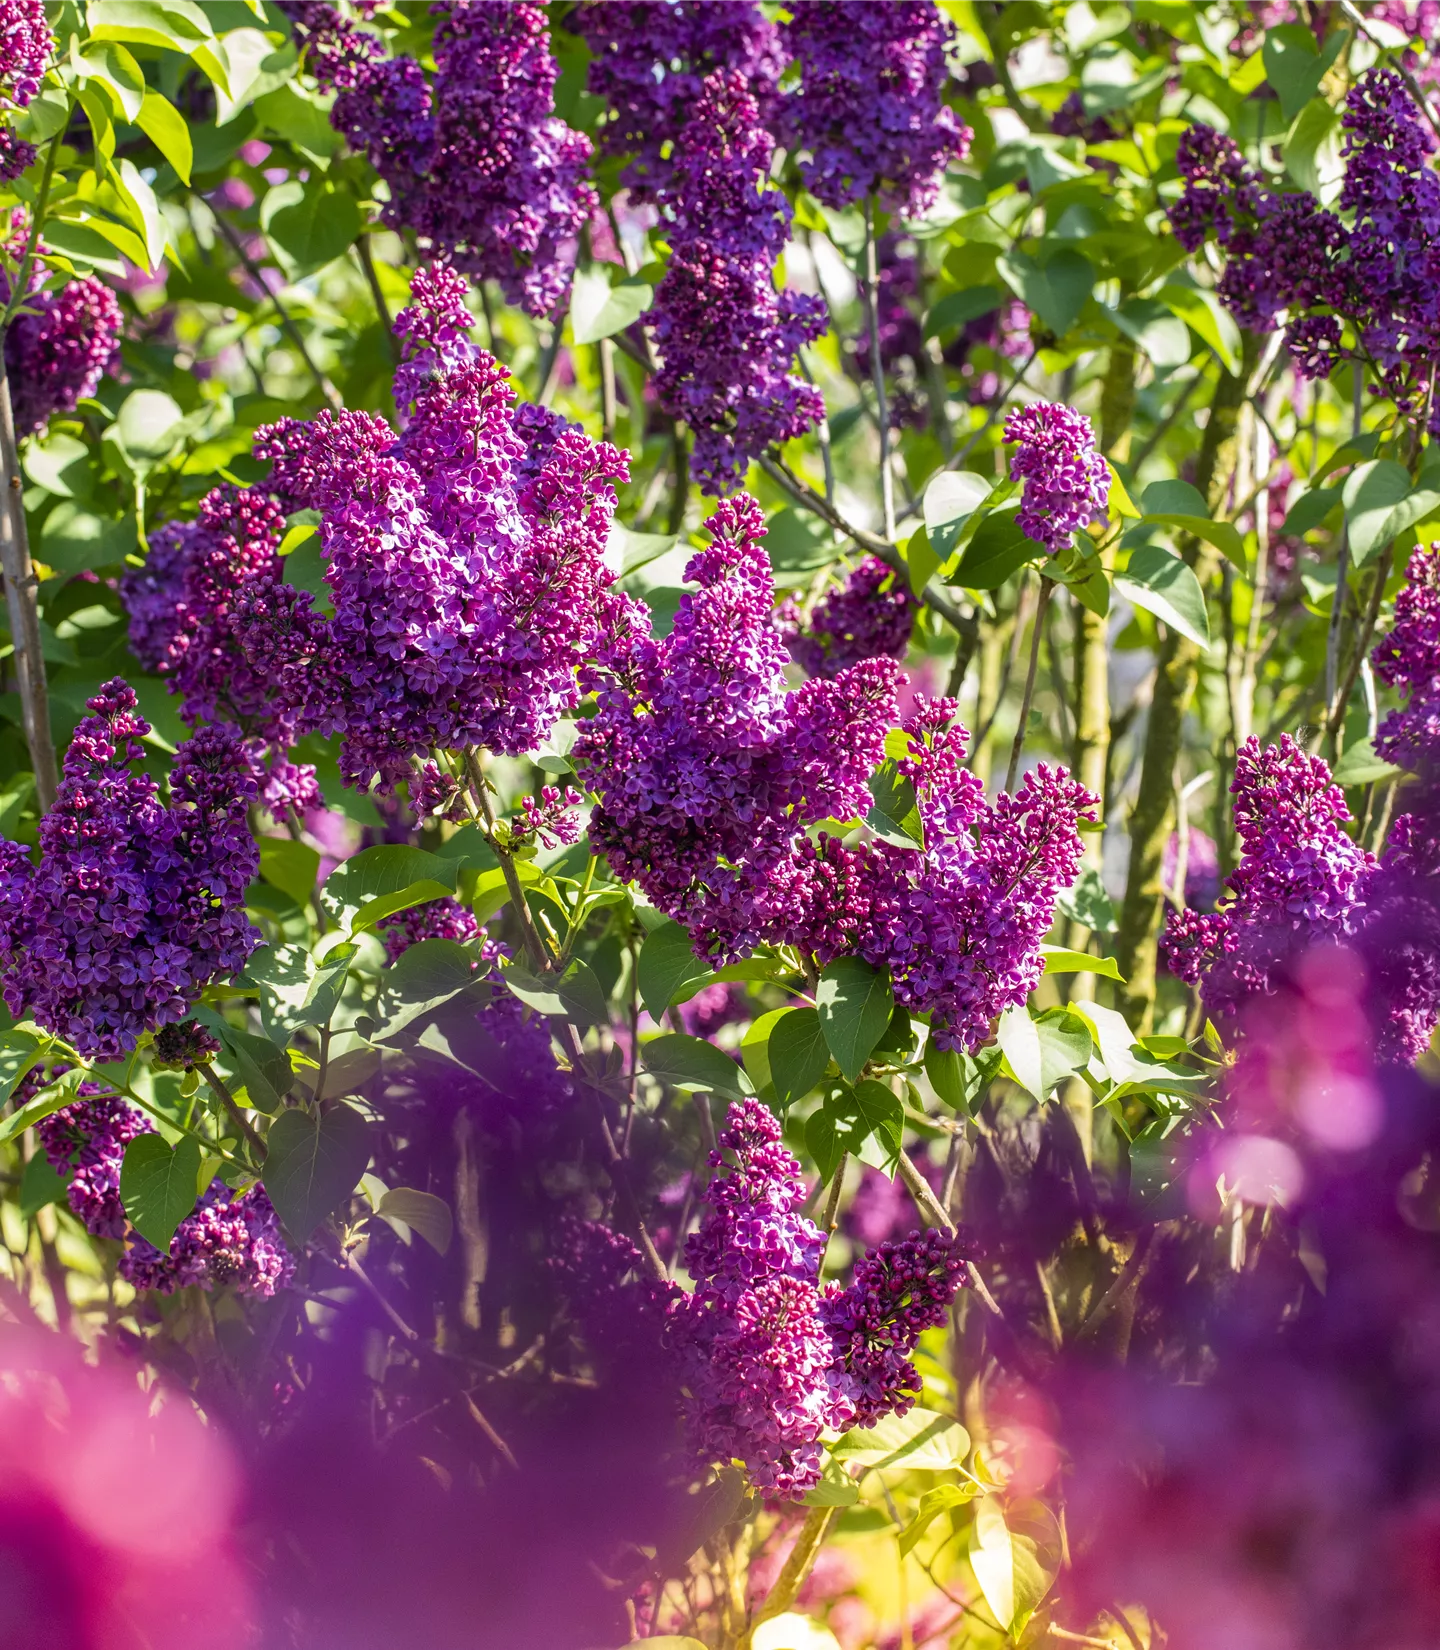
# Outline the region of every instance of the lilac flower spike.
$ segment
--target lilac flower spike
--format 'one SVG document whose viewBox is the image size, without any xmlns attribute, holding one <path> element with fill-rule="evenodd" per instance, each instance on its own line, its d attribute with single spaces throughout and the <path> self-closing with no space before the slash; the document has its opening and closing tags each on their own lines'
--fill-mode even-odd
<svg viewBox="0 0 1440 1650">
<path fill-rule="evenodd" d="M 26 108 L 38 91 L 54 50 L 55 41 L 47 22 L 44 0 L 0 0 L 0 110 Z M 35 145 L 17 138 L 8 126 L 0 127 L 0 179 L 11 180 L 20 176 L 37 159 Z"/>
<path fill-rule="evenodd" d="M 38 262 L 31 272 L 25 305 L 15 316 L 6 331 L 4 347 L 17 433 L 24 436 L 42 431 L 53 416 L 72 412 L 80 400 L 93 395 L 103 375 L 116 367 L 123 316 L 115 294 L 95 276 L 76 277 L 59 287 L 48 284 L 50 277 Z M 0 273 L 0 301 L 10 296 L 9 279 Z M 16 257 L 24 228 L 12 238 L 10 250 Z M 0 173 L 4 164 L 0 149 Z"/>
<path fill-rule="evenodd" d="M 1109 466 L 1097 450 L 1093 430 L 1086 416 L 1063 404 L 1038 402 L 1009 413 L 1002 438 L 1018 447 L 1011 460 L 1010 477 L 1025 482 L 1018 519 L 1022 531 L 1053 555 L 1073 542 L 1073 535 L 1107 507 L 1110 485 Z"/>
<path fill-rule="evenodd" d="M 41 858 L 36 866 L 20 844 L 0 839 L 0 980 L 10 1012 L 30 1015 L 86 1056 L 115 1060 L 134 1047 L 141 1033 L 184 1018 L 205 984 L 238 971 L 261 937 L 243 915 L 245 890 L 258 872 L 258 853 L 245 816 L 256 785 L 239 737 L 226 728 L 206 728 L 180 747 L 172 770 L 170 806 L 163 804 L 153 778 L 134 771 L 149 724 L 137 714 L 135 693 L 118 677 L 87 702 L 93 714 L 80 723 L 66 756 L 57 802 L 39 823 Z"/>
<path fill-rule="evenodd" d="M 808 153 L 800 168 L 807 187 L 821 202 L 837 208 L 872 195 L 912 217 L 921 216 L 936 200 L 947 165 L 967 155 L 971 136 L 941 99 L 948 75 L 945 53 L 954 31 L 932 0 L 888 0 L 883 4 L 850 4 L 827 0 L 807 0 L 790 8 L 794 19 L 784 26 L 785 43 L 802 68 L 800 82 L 786 100 L 781 126 L 785 142 Z"/>
</svg>

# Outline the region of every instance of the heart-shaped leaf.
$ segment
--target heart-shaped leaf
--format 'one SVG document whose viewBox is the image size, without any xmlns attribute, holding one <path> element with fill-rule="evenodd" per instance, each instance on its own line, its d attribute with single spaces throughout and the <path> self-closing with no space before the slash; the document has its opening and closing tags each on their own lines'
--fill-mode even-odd
<svg viewBox="0 0 1440 1650">
<path fill-rule="evenodd" d="M 858 957 L 847 957 L 831 963 L 822 974 L 816 994 L 816 1004 L 826 1043 L 845 1077 L 853 1084 L 888 1025 L 895 1004 L 888 973 L 875 969 Z"/>
<path fill-rule="evenodd" d="M 771 1031 L 768 1042 L 768 1055 L 770 1080 L 781 1107 L 787 1107 L 810 1092 L 820 1080 L 830 1062 L 830 1052 L 817 1010 L 802 1006 L 782 1011 Z"/>
<path fill-rule="evenodd" d="M 415 1231 L 440 1255 L 447 1253 L 453 1238 L 453 1217 L 449 1205 L 441 1198 L 416 1189 L 401 1187 L 387 1190 L 376 1207 L 377 1214 L 401 1222 Z"/>
<path fill-rule="evenodd" d="M 693 939 L 679 922 L 666 921 L 648 935 L 639 953 L 637 964 L 637 982 L 642 1001 L 653 1019 L 658 1023 L 676 995 L 688 982 L 706 977 L 711 973 L 709 965 L 695 955 Z"/>
<path fill-rule="evenodd" d="M 1184 560 L 1159 546 L 1142 546 L 1132 554 L 1126 570 L 1114 578 L 1114 589 L 1133 603 L 1152 613 L 1172 629 L 1204 648 L 1210 645 L 1207 609 L 1203 590 L 1194 572 Z"/>
<path fill-rule="evenodd" d="M 702 1039 L 680 1034 L 670 1034 L 653 1039 L 641 1046 L 641 1063 L 646 1071 L 682 1090 L 714 1093 L 733 1100 L 752 1094 L 753 1086 L 745 1069 L 716 1047 Z"/>
<path fill-rule="evenodd" d="M 182 1139 L 173 1148 L 157 1133 L 144 1133 L 131 1139 L 125 1149 L 120 1172 L 120 1197 L 127 1217 L 138 1232 L 163 1253 L 168 1253 L 176 1227 L 195 1209 L 201 1158 L 199 1142 L 189 1136 Z"/>
<path fill-rule="evenodd" d="M 263 1184 L 285 1226 L 296 1239 L 304 1243 L 319 1225 L 351 1196 L 368 1164 L 370 1152 L 370 1126 L 356 1109 L 343 1103 L 330 1107 L 321 1118 L 299 1108 L 282 1112 L 269 1129 Z"/>
</svg>

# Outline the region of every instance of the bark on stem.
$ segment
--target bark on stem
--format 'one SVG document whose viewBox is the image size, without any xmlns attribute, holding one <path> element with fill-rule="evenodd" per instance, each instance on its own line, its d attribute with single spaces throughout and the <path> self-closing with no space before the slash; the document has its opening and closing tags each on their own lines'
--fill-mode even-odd
<svg viewBox="0 0 1440 1650">
<path fill-rule="evenodd" d="M 878 308 L 879 286 L 877 249 L 874 228 L 874 200 L 868 198 L 865 205 L 865 270 L 863 286 L 866 297 L 872 376 L 876 401 L 884 528 L 886 540 L 893 543 L 896 536 L 895 523 L 894 482 L 890 459 L 890 432 L 883 363 L 881 358 Z"/>
<path fill-rule="evenodd" d="M 739 1640 L 737 1650 L 751 1650 L 754 1632 L 757 1627 L 790 1608 L 815 1561 L 836 1511 L 834 1507 L 810 1508 L 795 1544 L 781 1572 L 762 1605 Z"/>
<path fill-rule="evenodd" d="M 1168 629 L 1159 650 L 1136 803 L 1130 818 L 1132 849 L 1116 947 L 1118 967 L 1128 981 L 1122 1004 L 1135 1031 L 1148 1032 L 1153 1016 L 1158 937 L 1164 901 L 1161 872 L 1164 848 L 1174 811 L 1174 772 L 1181 745 L 1183 723 L 1195 691 L 1202 649 L 1179 633 Z M 1221 374 L 1197 462 L 1196 485 L 1213 513 L 1222 503 L 1233 464 L 1238 414 L 1258 356 L 1259 338 L 1245 332 L 1240 372 Z M 1215 551 L 1193 537 L 1184 545 L 1183 555 L 1205 588 L 1212 580 L 1218 563 Z"/>
</svg>

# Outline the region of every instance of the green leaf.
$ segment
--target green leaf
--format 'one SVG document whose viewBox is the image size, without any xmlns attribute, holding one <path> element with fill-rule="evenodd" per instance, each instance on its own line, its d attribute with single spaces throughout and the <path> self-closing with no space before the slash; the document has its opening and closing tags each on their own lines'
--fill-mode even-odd
<svg viewBox="0 0 1440 1650">
<path fill-rule="evenodd" d="M 168 1253 L 176 1227 L 195 1209 L 201 1156 L 199 1143 L 191 1137 L 182 1138 L 173 1148 L 157 1133 L 144 1133 L 131 1139 L 124 1150 L 119 1183 L 121 1201 L 131 1224 L 162 1253 Z"/>
<path fill-rule="evenodd" d="M 955 1109 L 973 1115 L 974 1103 L 992 1074 L 978 1059 L 957 1050 L 943 1050 L 931 1038 L 927 1043 L 924 1056 L 925 1072 L 936 1093 L 943 1102 Z"/>
<path fill-rule="evenodd" d="M 968 1556 L 977 1581 L 995 1617 L 1008 1634 L 1017 1636 L 1052 1587 L 1060 1568 L 1063 1543 L 1054 1515 L 1039 1502 L 1023 1502 L 1005 1511 L 998 1496 L 990 1495 L 977 1500 Z"/>
<path fill-rule="evenodd" d="M 1090 953 L 1042 943 L 1040 950 L 1046 974 L 1081 973 L 1092 973 L 1123 982 L 1124 978 L 1120 973 L 1115 958 L 1096 956 Z"/>
<path fill-rule="evenodd" d="M 210 1022 L 225 1042 L 231 1075 L 245 1090 L 252 1107 L 266 1113 L 275 1113 L 292 1086 L 293 1072 L 286 1050 L 269 1039 L 229 1025 L 217 1016 Z"/>
<path fill-rule="evenodd" d="M 827 1459 L 820 1479 L 801 1499 L 803 1505 L 814 1507 L 845 1507 L 857 1505 L 860 1495 L 858 1483 L 846 1472 L 841 1464 L 832 1458 Z M 828 1635 L 819 1641 L 822 1645 L 829 1642 Z"/>
<path fill-rule="evenodd" d="M 582 959 L 573 957 L 562 974 L 537 976 L 516 963 L 506 967 L 500 978 L 513 995 L 538 1013 L 563 1018 L 581 1027 L 600 1025 L 608 1018 L 606 997 L 593 971 Z"/>
<path fill-rule="evenodd" d="M 1138 346 L 1160 372 L 1168 372 L 1189 361 L 1191 354 L 1189 329 L 1185 321 L 1176 316 L 1171 308 L 1158 300 L 1131 298 L 1112 314 L 1118 328 Z"/>
<path fill-rule="evenodd" d="M 1357 569 L 1363 566 L 1398 535 L 1428 515 L 1440 501 L 1440 493 L 1424 489 L 1413 490 L 1408 471 L 1394 460 L 1373 460 L 1356 467 L 1343 484 L 1342 493 L 1345 508 L 1351 564 Z"/>
<path fill-rule="evenodd" d="M 606 273 L 600 268 L 577 272 L 574 279 L 569 316 L 573 340 L 576 345 L 594 344 L 632 325 L 652 304 L 654 289 L 649 284 L 632 278 L 623 280 L 612 287 Z"/>
<path fill-rule="evenodd" d="M 1136 1036 L 1123 1015 L 1117 1011 L 1091 1002 L 1077 1002 L 1072 1005 L 1072 1011 L 1080 1016 L 1090 1028 L 1099 1058 L 1114 1083 L 1127 1083 L 1145 1080 L 1146 1074 L 1141 1063 L 1142 1051 L 1138 1049 Z"/>
<path fill-rule="evenodd" d="M 821 1079 L 830 1062 L 830 1051 L 816 1010 L 804 1006 L 781 1010 L 770 1032 L 767 1047 L 770 1082 L 783 1109 L 809 1093 Z"/>
<path fill-rule="evenodd" d="M 955 330 L 971 321 L 998 309 L 1005 298 L 1000 289 L 992 285 L 980 285 L 945 294 L 931 307 L 925 318 L 924 333 L 927 338 Z"/>
<path fill-rule="evenodd" d="M 180 407 L 170 395 L 160 390 L 141 389 L 131 392 L 120 406 L 111 432 L 125 456 L 146 466 L 162 461 L 174 451 L 183 437 L 179 428 L 184 416 Z"/>
<path fill-rule="evenodd" d="M 284 1111 L 269 1128 L 263 1184 L 286 1228 L 300 1243 L 306 1241 L 323 1220 L 348 1201 L 366 1169 L 370 1154 L 370 1127 L 362 1115 L 351 1105 L 339 1102 L 318 1118 L 300 1108 Z"/>
<path fill-rule="evenodd" d="M 87 10 L 90 40 L 116 40 L 159 47 L 187 54 L 195 43 L 213 38 L 213 32 L 201 6 L 189 0 L 90 0 Z"/>
<path fill-rule="evenodd" d="M 678 922 L 666 921 L 647 936 L 639 952 L 636 971 L 638 987 L 643 1004 L 657 1024 L 680 990 L 689 982 L 707 977 L 711 971 L 709 965 L 695 955 L 692 938 L 687 930 Z"/>
<path fill-rule="evenodd" d="M 1094 286 L 1095 274 L 1091 263 L 1078 251 L 1066 248 L 1055 253 L 1043 267 L 1026 254 L 1017 252 L 997 258 L 996 268 L 1017 294 L 1058 339 L 1067 333 L 1079 318 Z"/>
<path fill-rule="evenodd" d="M 320 861 L 319 852 L 304 843 L 290 838 L 259 837 L 260 876 L 272 886 L 290 895 L 302 908 L 307 905 L 315 888 Z"/>
<path fill-rule="evenodd" d="M 857 1109 L 831 1097 L 807 1119 L 805 1127 L 806 1146 L 818 1169 L 823 1183 L 829 1182 L 836 1172 L 841 1157 L 848 1152 L 857 1152 L 868 1136 L 868 1126 Z"/>
<path fill-rule="evenodd" d="M 253 106 L 256 115 L 267 130 L 300 150 L 305 155 L 323 165 L 339 150 L 342 139 L 331 125 L 326 111 L 288 84 L 258 98 Z"/>
<path fill-rule="evenodd" d="M 1114 908 L 1099 871 L 1092 866 L 1086 866 L 1081 872 L 1073 886 L 1061 893 L 1057 901 L 1057 910 L 1074 921 L 1081 923 L 1093 932 L 1107 936 L 1115 932 L 1117 927 Z"/>
<path fill-rule="evenodd" d="M 149 269 L 157 269 L 163 261 L 168 241 L 168 229 L 152 187 L 128 158 L 122 158 L 118 165 L 118 175 L 112 173 L 112 180 L 120 197 L 131 209 L 130 216 L 145 245 Z"/>
<path fill-rule="evenodd" d="M 867 813 L 865 822 L 870 829 L 885 840 L 904 848 L 923 848 L 923 829 L 913 782 L 900 772 L 896 760 L 886 758 L 867 783 L 875 804 Z"/>
<path fill-rule="evenodd" d="M 948 582 L 968 589 L 980 591 L 998 588 L 1018 570 L 1041 555 L 1039 547 L 1022 532 L 1013 511 L 997 512 L 986 515 L 976 528 Z"/>
<path fill-rule="evenodd" d="M 397 1220 L 416 1231 L 438 1254 L 448 1253 L 453 1237 L 453 1217 L 449 1205 L 441 1198 L 419 1190 L 401 1187 L 387 1190 L 376 1207 L 376 1213 L 387 1218 Z"/>
<path fill-rule="evenodd" d="M 1340 139 L 1341 123 L 1337 110 L 1322 96 L 1311 98 L 1295 119 L 1283 145 L 1283 157 L 1287 171 L 1299 186 L 1326 205 L 1331 203 L 1343 180 L 1344 168 Z"/>
<path fill-rule="evenodd" d="M 117 42 L 93 43 L 82 53 L 72 53 L 71 62 L 80 64 L 91 78 L 99 80 L 110 95 L 116 116 L 128 122 L 135 121 L 142 107 L 146 89 L 144 76 L 132 54 Z"/>
<path fill-rule="evenodd" d="M 193 150 L 188 125 L 171 102 L 152 89 L 148 89 L 135 121 L 151 140 L 188 188 L 191 181 Z"/>
<path fill-rule="evenodd" d="M 621 577 L 627 576 L 648 565 L 676 547 L 679 539 L 679 534 L 649 534 L 632 531 L 617 520 L 612 520 L 607 539 L 607 559 L 613 567 L 618 564 Z"/>
<path fill-rule="evenodd" d="M 10 1099 L 18 1083 L 34 1065 L 41 1054 L 42 1043 L 29 1033 L 13 1027 L 0 1033 L 0 1105 Z M 5 1130 L 13 1118 L 0 1125 L 0 1139 L 9 1138 L 16 1130 Z"/>
<path fill-rule="evenodd" d="M 359 207 L 352 193 L 327 183 L 318 189 L 292 180 L 270 189 L 261 203 L 260 220 L 262 228 L 287 261 L 288 272 L 296 277 L 316 271 L 343 255 L 355 241 L 363 226 Z"/>
<path fill-rule="evenodd" d="M 894 1093 L 877 1079 L 867 1079 L 855 1085 L 852 1092 L 854 1104 L 866 1127 L 866 1134 L 878 1143 L 882 1167 L 892 1173 L 903 1145 L 904 1111 L 902 1103 Z"/>
<path fill-rule="evenodd" d="M 745 1067 L 757 1092 L 769 1099 L 773 1094 L 769 1058 L 769 1039 L 774 1027 L 782 1017 L 792 1011 L 787 1006 L 765 1012 L 753 1021 L 743 1034 L 740 1050 Z"/>
<path fill-rule="evenodd" d="M 1332 776 L 1336 783 L 1344 787 L 1390 782 L 1403 776 L 1404 770 L 1379 757 L 1374 750 L 1373 742 L 1368 738 L 1347 747 L 1333 770 Z"/>
<path fill-rule="evenodd" d="M 933 552 L 939 563 L 947 561 L 958 543 L 964 527 L 994 492 L 994 481 L 970 471 L 941 471 L 928 483 L 923 496 L 923 518 Z"/>
<path fill-rule="evenodd" d="M 476 971 L 474 955 L 452 940 L 430 939 L 409 947 L 383 977 L 383 993 L 375 1014 L 382 1028 L 373 1034 L 376 1041 L 391 1042 L 419 1019 L 427 1017 L 463 992 L 474 990 L 477 999 L 488 995 L 490 987 Z"/>
<path fill-rule="evenodd" d="M 1299 24 L 1283 24 L 1265 30 L 1262 56 L 1267 80 L 1279 98 L 1284 119 L 1293 122 L 1318 89 L 1321 81 L 1347 38 L 1346 30 L 1334 29 L 1323 50 L 1319 49 L 1311 29 Z"/>
<path fill-rule="evenodd" d="M 133 517 L 114 519 L 99 515 L 72 500 L 60 500 L 47 516 L 39 540 L 39 556 L 47 565 L 66 573 L 93 571 L 120 563 L 136 547 L 136 524 Z"/>
<path fill-rule="evenodd" d="M 747 1097 L 754 1090 L 747 1072 L 730 1057 L 705 1040 L 681 1034 L 666 1034 L 641 1045 L 641 1065 L 650 1074 L 684 1091 L 713 1093 L 732 1099 Z"/>
<path fill-rule="evenodd" d="M 899 1544 L 902 1555 L 908 1555 L 918 1543 L 935 1519 L 973 1500 L 981 1490 L 976 1483 L 936 1485 L 921 1496 L 913 1521 L 900 1533 Z"/>
<path fill-rule="evenodd" d="M 19 1210 L 21 1218 L 28 1221 L 41 1209 L 64 1199 L 70 1182 L 55 1171 L 44 1151 L 36 1151 L 27 1161 L 21 1178 L 19 1190 Z"/>
<path fill-rule="evenodd" d="M 327 878 L 321 891 L 324 903 L 353 933 L 368 928 L 396 912 L 456 893 L 458 864 L 409 846 L 384 844 L 360 851 L 336 867 Z"/>
<path fill-rule="evenodd" d="M 1207 609 L 1203 590 L 1196 575 L 1184 560 L 1160 546 L 1148 545 L 1133 551 L 1125 571 L 1114 577 L 1114 589 L 1136 605 L 1152 613 L 1171 628 L 1207 650 L 1210 644 Z"/>
<path fill-rule="evenodd" d="M 1296 536 L 1319 527 L 1336 503 L 1340 502 L 1343 490 L 1340 485 L 1326 487 L 1313 487 L 1300 494 L 1289 508 L 1281 530 L 1288 536 Z"/>
<path fill-rule="evenodd" d="M 836 1442 L 831 1452 L 838 1460 L 868 1468 L 901 1466 L 906 1470 L 951 1471 L 961 1466 L 970 1449 L 970 1436 L 953 1417 L 915 1406 L 904 1415 L 887 1415 L 872 1427 L 852 1429 Z"/>
<path fill-rule="evenodd" d="M 1185 322 L 1214 352 L 1228 372 L 1238 373 L 1240 365 L 1240 335 L 1238 325 L 1210 290 L 1171 283 L 1161 288 L 1157 298 L 1174 314 Z"/>
<path fill-rule="evenodd" d="M 825 1040 L 842 1073 L 853 1084 L 888 1025 L 895 1002 L 888 973 L 876 970 L 859 958 L 849 957 L 832 962 L 822 973 L 815 999 Z"/>
<path fill-rule="evenodd" d="M 1093 1051 L 1090 1030 L 1074 1011 L 1058 1010 L 1040 1019 L 1033 1018 L 1025 1007 L 1010 1008 L 1001 1017 L 997 1031 L 997 1042 L 1016 1081 L 1038 1101 L 1043 1103 L 1060 1083 L 1087 1065 Z"/>
</svg>

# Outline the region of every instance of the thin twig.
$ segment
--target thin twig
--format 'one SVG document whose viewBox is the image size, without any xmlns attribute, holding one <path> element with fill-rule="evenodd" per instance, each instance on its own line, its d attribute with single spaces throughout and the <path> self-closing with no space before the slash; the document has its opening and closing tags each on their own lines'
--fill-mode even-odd
<svg viewBox="0 0 1440 1650">
<path fill-rule="evenodd" d="M 267 1154 L 265 1142 L 248 1119 L 223 1080 L 210 1064 L 206 1063 L 197 1067 L 207 1083 L 256 1155 L 257 1163 L 264 1163 Z"/>
<path fill-rule="evenodd" d="M 867 198 L 865 205 L 865 269 L 863 282 L 869 331 L 872 378 L 876 402 L 883 516 L 886 539 L 893 543 L 895 539 L 894 477 L 891 470 L 889 416 L 881 355 L 878 311 L 879 293 L 878 262 L 874 222 L 874 198 Z"/>
<path fill-rule="evenodd" d="M 898 1157 L 898 1165 L 901 1176 L 920 1210 L 933 1224 L 951 1232 L 955 1231 L 955 1224 L 947 1211 L 938 1200 L 923 1175 L 908 1154 L 902 1150 Z M 1003 1319 L 1004 1314 L 988 1288 L 973 1261 L 967 1261 L 967 1271 L 971 1285 L 991 1313 Z"/>
<path fill-rule="evenodd" d="M 419 1335 L 399 1314 L 378 1288 L 353 1253 L 347 1253 L 345 1259 L 347 1268 L 358 1280 L 379 1306 L 400 1334 L 409 1342 L 419 1341 Z"/>
<path fill-rule="evenodd" d="M 1414 76 L 1405 64 L 1404 56 L 1393 59 L 1394 66 L 1400 74 L 1415 101 L 1436 133 L 1440 136 L 1440 121 L 1426 99 L 1422 90 Z M 1355 25 L 1362 34 L 1381 50 L 1387 49 L 1371 33 L 1362 15 L 1349 0 L 1340 0 L 1340 9 Z"/>
<path fill-rule="evenodd" d="M 385 334 L 393 364 L 399 364 L 401 357 L 400 341 L 393 332 L 393 321 L 380 286 L 371 248 L 369 232 L 360 234 L 355 244 L 358 257 L 375 303 L 378 319 Z"/>
<path fill-rule="evenodd" d="M 1154 1226 L 1143 1229 L 1130 1256 L 1116 1279 L 1087 1317 L 1081 1329 L 1081 1335 L 1088 1337 L 1093 1333 L 1137 1281 L 1147 1263 L 1155 1232 Z"/>
<path fill-rule="evenodd" d="M 343 410 L 343 402 L 337 390 L 321 372 L 312 357 L 302 334 L 278 294 L 270 290 L 260 268 L 250 256 L 237 232 L 214 206 L 207 202 L 213 218 L 227 242 L 261 292 L 267 296 L 277 312 L 282 328 L 297 351 L 324 398 L 335 411 Z"/>
</svg>

